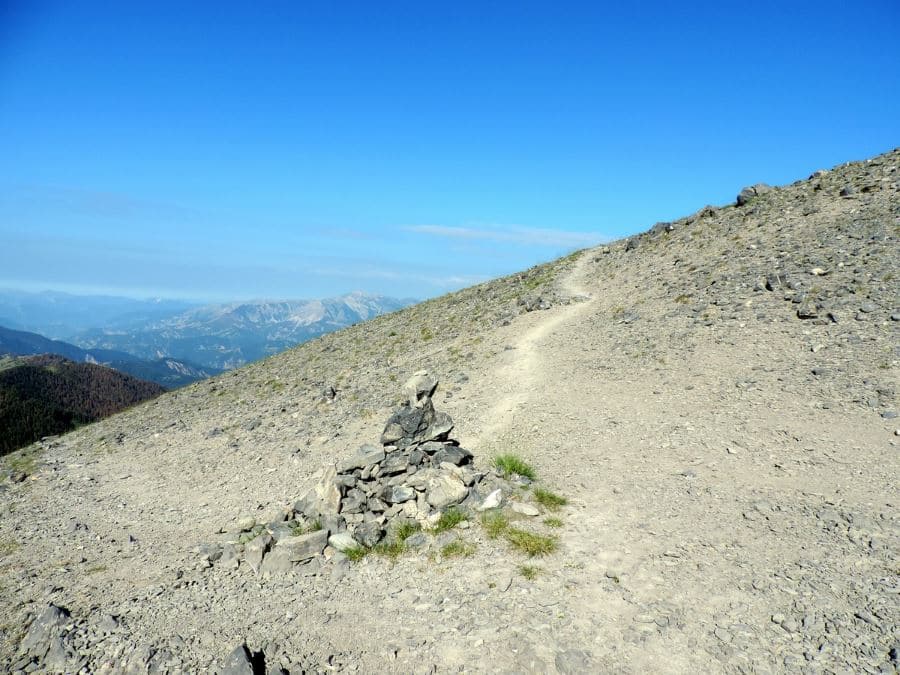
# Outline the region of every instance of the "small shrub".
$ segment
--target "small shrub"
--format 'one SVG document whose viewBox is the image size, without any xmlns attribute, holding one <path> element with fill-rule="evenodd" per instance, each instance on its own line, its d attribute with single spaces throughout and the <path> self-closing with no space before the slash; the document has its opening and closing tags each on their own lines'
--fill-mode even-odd
<svg viewBox="0 0 900 675">
<path fill-rule="evenodd" d="M 398 541 L 403 542 L 422 528 L 418 522 L 405 521 L 398 526 L 394 536 Z"/>
<path fill-rule="evenodd" d="M 534 491 L 535 500 L 541 505 L 550 510 L 556 510 L 568 503 L 566 499 L 563 497 L 543 488 L 538 487 Z"/>
<path fill-rule="evenodd" d="M 442 513 L 433 530 L 435 534 L 450 530 L 463 521 L 467 520 L 467 516 L 462 510 L 452 507 Z"/>
<path fill-rule="evenodd" d="M 385 541 L 378 544 L 371 550 L 381 556 L 395 560 L 406 551 L 405 541 L 394 539 L 390 541 Z"/>
<path fill-rule="evenodd" d="M 556 517 L 549 517 L 544 520 L 544 524 L 550 527 L 555 528 L 559 528 L 563 526 L 563 522 L 560 518 Z"/>
<path fill-rule="evenodd" d="M 362 560 L 370 551 L 366 548 L 362 546 L 357 546 L 345 550 L 344 553 L 351 562 L 358 562 Z"/>
<path fill-rule="evenodd" d="M 516 455 L 506 453 L 495 457 L 493 461 L 494 465 L 505 477 L 509 477 L 513 475 L 519 475 L 534 481 L 536 474 L 532 466 Z"/>
<path fill-rule="evenodd" d="M 446 544 L 441 550 L 441 554 L 443 558 L 466 557 L 473 555 L 475 549 L 474 545 L 459 540 Z"/>
<path fill-rule="evenodd" d="M 554 552 L 558 546 L 557 541 L 554 537 L 549 537 L 532 533 L 516 528 L 508 528 L 505 533 L 505 537 L 510 544 L 516 549 L 532 557 L 546 555 Z"/>
<path fill-rule="evenodd" d="M 518 569 L 520 574 L 527 580 L 534 580 L 542 570 L 538 567 L 529 565 L 521 565 Z"/>
<path fill-rule="evenodd" d="M 481 521 L 487 535 L 491 539 L 495 539 L 501 536 L 506 531 L 509 526 L 509 519 L 507 515 L 500 511 L 489 511 L 482 515 Z"/>
</svg>

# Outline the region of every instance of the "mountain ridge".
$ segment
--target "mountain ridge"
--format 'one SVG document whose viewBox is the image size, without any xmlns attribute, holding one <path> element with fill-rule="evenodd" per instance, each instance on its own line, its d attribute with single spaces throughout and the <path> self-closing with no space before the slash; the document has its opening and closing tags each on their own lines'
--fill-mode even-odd
<svg viewBox="0 0 900 675">
<path fill-rule="evenodd" d="M 205 369 L 185 361 L 173 358 L 162 358 L 154 361 L 142 359 L 123 351 L 99 349 L 84 349 L 60 340 L 54 340 L 32 332 L 9 329 L 0 325 L 0 354 L 8 353 L 17 356 L 33 356 L 43 354 L 53 354 L 62 356 L 73 361 L 107 366 L 116 370 L 144 380 L 149 380 L 167 388 L 174 388 L 185 385 L 218 373 L 216 369 Z"/>
<path fill-rule="evenodd" d="M 74 338 L 77 343 L 86 348 L 125 349 L 145 358 L 176 355 L 209 367 L 225 370 L 274 354 L 309 339 L 406 306 L 411 302 L 358 291 L 341 296 L 317 300 L 236 302 L 195 307 L 134 330 L 113 331 L 100 329 L 82 333 Z"/>
</svg>

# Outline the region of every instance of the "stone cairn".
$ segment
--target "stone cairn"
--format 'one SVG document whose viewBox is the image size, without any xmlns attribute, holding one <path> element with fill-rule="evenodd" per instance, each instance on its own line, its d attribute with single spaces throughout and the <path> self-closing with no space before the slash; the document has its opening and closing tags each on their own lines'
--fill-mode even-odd
<svg viewBox="0 0 900 675">
<path fill-rule="evenodd" d="M 388 420 L 378 445 L 365 444 L 351 457 L 338 465 L 330 465 L 320 470 L 317 481 L 276 523 L 258 524 L 250 517 L 239 522 L 239 538 L 219 548 L 206 547 L 205 553 L 212 562 L 237 567 L 241 557 L 256 572 L 283 572 L 323 554 L 327 546 L 342 552 L 359 547 L 371 548 L 387 537 L 392 529 L 404 522 L 434 525 L 445 510 L 456 505 L 481 509 L 497 506 L 501 497 L 500 489 L 483 499 L 476 489 L 485 477 L 472 466 L 473 454 L 449 437 L 454 425 L 449 415 L 435 410 L 432 399 L 439 382 L 425 371 L 419 371 L 402 386 L 405 402 Z"/>
</svg>

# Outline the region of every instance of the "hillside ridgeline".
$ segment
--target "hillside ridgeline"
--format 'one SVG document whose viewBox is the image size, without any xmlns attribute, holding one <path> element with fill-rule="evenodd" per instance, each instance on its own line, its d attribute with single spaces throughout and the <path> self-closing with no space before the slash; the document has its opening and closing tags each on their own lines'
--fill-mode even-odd
<svg viewBox="0 0 900 675">
<path fill-rule="evenodd" d="M 900 555 L 895 476 L 899 475 L 897 397 L 900 200 L 900 150 L 870 160 L 842 165 L 785 187 L 749 187 L 731 206 L 711 207 L 633 237 L 386 315 L 161 397 L 11 456 L 34 464 L 26 481 L 3 487 L 0 517 L 0 616 L 0 669 L 248 672 L 254 662 L 289 672 L 894 672 L 898 666 L 896 561 Z M 530 483 L 507 490 L 502 508 L 510 530 L 557 541 L 559 550 L 521 554 L 481 524 L 476 505 L 447 533 L 424 536 L 414 554 L 350 556 L 330 545 L 308 560 L 293 556 L 267 571 L 254 567 L 254 540 L 284 536 L 286 520 L 323 465 L 352 461 L 403 401 L 399 384 L 422 369 L 442 380 L 433 404 L 453 418 L 455 441 L 472 453 L 465 470 L 490 477 L 496 455 L 524 457 L 547 487 L 569 501 L 551 512 L 528 508 L 538 493 Z M 362 524 L 383 517 L 367 498 Z M 403 489 L 416 474 L 403 467 L 395 486 Z M 210 552 L 231 545 L 226 565 Z M 450 557 L 446 534 L 463 542 Z M 373 469 L 342 478 L 349 486 Z"/>
</svg>

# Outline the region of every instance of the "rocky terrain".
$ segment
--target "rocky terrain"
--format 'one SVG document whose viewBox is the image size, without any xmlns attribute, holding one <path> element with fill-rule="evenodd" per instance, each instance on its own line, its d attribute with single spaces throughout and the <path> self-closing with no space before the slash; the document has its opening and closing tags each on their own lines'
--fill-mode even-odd
<svg viewBox="0 0 900 675">
<path fill-rule="evenodd" d="M 900 306 L 900 150 L 870 160 L 842 165 L 787 186 L 746 188 L 731 206 L 712 207 L 630 238 L 374 319 L 230 373 L 190 386 L 7 458 L 28 479 L 0 487 L 0 669 L 16 672 L 666 672 L 896 672 L 900 655 L 897 372 Z M 421 369 L 441 380 L 429 401 L 453 421 L 452 436 L 415 439 L 399 475 L 415 477 L 409 457 L 424 442 L 468 449 L 464 470 L 501 482 L 492 458 L 509 453 L 528 460 L 541 484 L 568 500 L 551 513 L 534 507 L 538 488 L 526 481 L 505 485 L 502 511 L 515 527 L 558 544 L 532 557 L 495 534 L 478 510 L 490 493 L 462 496 L 456 524 L 437 535 L 429 504 L 418 544 L 394 555 L 360 554 L 354 544 L 321 540 L 341 524 L 318 522 L 301 497 L 323 483 L 322 466 L 363 481 L 359 446 L 402 449 L 384 421 L 415 406 L 401 386 Z M 282 538 L 317 536 L 323 552 L 264 571 L 260 565 L 278 546 Z M 269 549 L 254 569 L 252 543 L 260 537 Z M 365 489 L 366 504 L 360 524 L 379 520 Z M 357 485 L 338 487 L 342 504 Z M 226 545 L 234 546 L 232 563 L 222 563 Z"/>
</svg>

